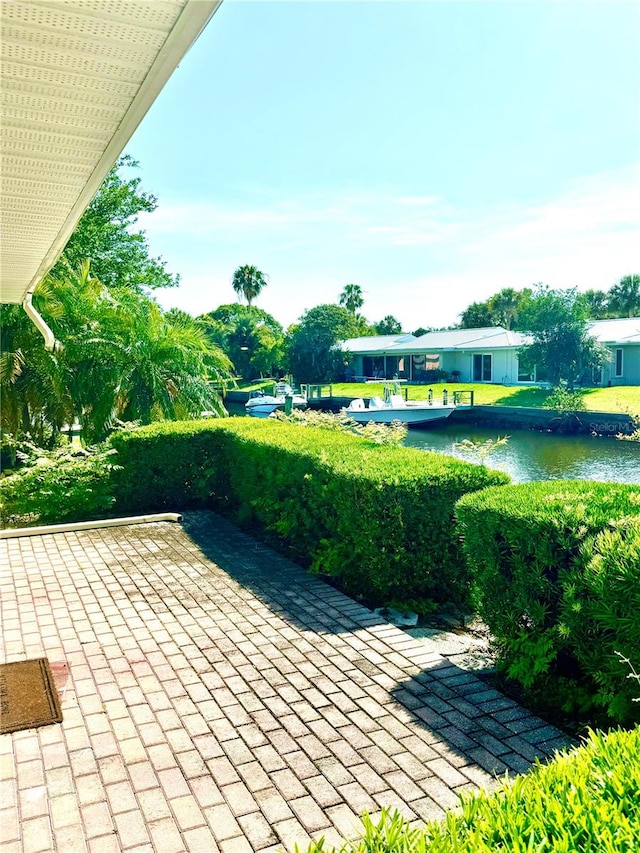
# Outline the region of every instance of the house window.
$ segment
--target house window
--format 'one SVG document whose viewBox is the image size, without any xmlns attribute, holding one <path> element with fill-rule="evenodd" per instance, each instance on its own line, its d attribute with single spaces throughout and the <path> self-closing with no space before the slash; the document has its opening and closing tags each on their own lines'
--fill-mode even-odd
<svg viewBox="0 0 640 853">
<path fill-rule="evenodd" d="M 615 377 L 623 377 L 623 349 L 618 347 L 615 351 Z"/>
<path fill-rule="evenodd" d="M 492 379 L 492 354 L 473 354 L 473 369 L 472 373 L 474 382 L 490 382 Z"/>
<path fill-rule="evenodd" d="M 535 367 L 529 367 L 523 360 L 519 359 L 518 362 L 518 382 L 531 382 L 535 381 Z"/>
</svg>

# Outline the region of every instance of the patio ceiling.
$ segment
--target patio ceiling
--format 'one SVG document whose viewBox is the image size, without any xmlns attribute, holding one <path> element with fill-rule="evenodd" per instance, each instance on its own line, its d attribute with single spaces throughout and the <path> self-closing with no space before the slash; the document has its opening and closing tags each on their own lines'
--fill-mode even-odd
<svg viewBox="0 0 640 853">
<path fill-rule="evenodd" d="M 12 0 L 2 3 L 0 12 L 2 51 L 0 127 L 1 153 L 0 240 L 0 302 L 20 303 L 55 263 L 82 213 L 175 68 L 220 4 L 221 0 L 67 0 Z"/>
</svg>

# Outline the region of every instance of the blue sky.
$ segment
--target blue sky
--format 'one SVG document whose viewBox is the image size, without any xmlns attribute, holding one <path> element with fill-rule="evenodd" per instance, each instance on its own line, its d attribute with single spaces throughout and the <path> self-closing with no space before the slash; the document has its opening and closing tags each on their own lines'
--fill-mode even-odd
<svg viewBox="0 0 640 853">
<path fill-rule="evenodd" d="M 607 288 L 626 273 L 640 272 L 640 2 L 449 0 L 442 2 L 252 2 L 225 0 L 151 109 L 126 150 L 140 161 L 143 187 L 158 196 L 159 209 L 142 220 L 152 251 L 183 277 L 180 288 L 158 294 L 161 304 L 199 314 L 236 299 L 230 283 L 235 267 L 253 263 L 269 276 L 269 284 L 256 302 L 286 326 L 315 304 L 337 301 L 344 284 L 357 282 L 365 293 L 364 315 L 373 322 L 393 313 L 406 329 L 453 324 L 469 302 L 485 299 L 502 287 L 525 287 L 541 281 L 554 287 Z"/>
</svg>

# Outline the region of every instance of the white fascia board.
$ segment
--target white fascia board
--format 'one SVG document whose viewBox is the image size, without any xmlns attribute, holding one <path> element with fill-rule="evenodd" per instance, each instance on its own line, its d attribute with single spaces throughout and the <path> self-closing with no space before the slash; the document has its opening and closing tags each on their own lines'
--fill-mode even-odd
<svg viewBox="0 0 640 853">
<path fill-rule="evenodd" d="M 110 170 L 175 69 L 180 61 L 200 35 L 223 0 L 187 0 L 186 4 L 140 86 L 136 95 L 94 169 L 33 277 L 25 287 L 23 293 L 15 302 L 22 302 L 28 292 L 33 292 L 42 279 L 58 259 L 83 213 L 90 203 Z"/>
</svg>

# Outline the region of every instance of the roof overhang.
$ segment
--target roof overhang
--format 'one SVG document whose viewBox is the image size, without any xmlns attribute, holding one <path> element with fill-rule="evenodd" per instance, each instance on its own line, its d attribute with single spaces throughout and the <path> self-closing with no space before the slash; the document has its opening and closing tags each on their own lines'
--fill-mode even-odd
<svg viewBox="0 0 640 853">
<path fill-rule="evenodd" d="M 34 289 L 58 258 L 86 207 L 173 71 L 219 6 L 222 0 L 56 0 L 13 0 L 2 3 L 0 10 L 2 53 L 0 132 L 1 148 L 0 254 L 2 259 L 0 282 L 0 302 L 19 303 Z"/>
</svg>

